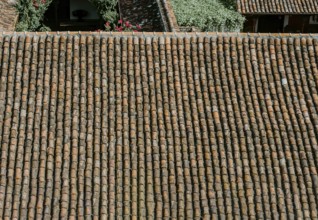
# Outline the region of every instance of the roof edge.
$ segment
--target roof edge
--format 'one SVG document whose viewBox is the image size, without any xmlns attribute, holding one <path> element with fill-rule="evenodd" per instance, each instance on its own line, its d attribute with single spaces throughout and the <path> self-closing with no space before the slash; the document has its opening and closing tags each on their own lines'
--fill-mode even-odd
<svg viewBox="0 0 318 220">
<path fill-rule="evenodd" d="M 249 12 L 245 13 L 238 11 L 240 14 L 245 15 L 317 15 L 318 13 L 300 13 L 284 12 Z"/>
<path fill-rule="evenodd" d="M 273 37 L 277 38 L 282 37 L 292 37 L 296 38 L 301 37 L 309 37 L 318 38 L 318 33 L 313 34 L 309 33 L 268 33 L 253 33 L 231 32 L 136 32 L 84 32 L 80 31 L 76 32 L 68 32 L 70 31 L 64 32 L 20 32 L 4 31 L 0 31 L 0 37 L 3 36 L 45 36 L 43 35 L 52 36 L 56 36 L 54 35 L 61 36 L 113 36 L 132 37 L 136 36 L 137 37 L 161 37 L 170 36 L 168 37 L 174 36 L 178 37 L 185 36 L 193 37 L 191 36 L 210 37 L 216 36 L 241 37 Z"/>
</svg>

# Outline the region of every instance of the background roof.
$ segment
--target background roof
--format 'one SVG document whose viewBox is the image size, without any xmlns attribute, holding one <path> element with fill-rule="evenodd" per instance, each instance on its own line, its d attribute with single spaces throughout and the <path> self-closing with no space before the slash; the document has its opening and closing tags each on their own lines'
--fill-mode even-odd
<svg viewBox="0 0 318 220">
<path fill-rule="evenodd" d="M 297 35 L 289 36 L 267 35 L 209 34 L 119 34 L 12 34 L 1 33 L 0 38 L 0 200 L 0 215 L 4 218 L 53 218 L 105 216 L 111 217 L 206 218 L 214 217 L 281 218 L 317 218 L 318 178 L 317 172 L 318 166 L 318 75 L 317 71 L 318 37 Z"/>
<path fill-rule="evenodd" d="M 237 0 L 238 11 L 243 14 L 318 14 L 318 1 L 316 0 Z"/>
</svg>

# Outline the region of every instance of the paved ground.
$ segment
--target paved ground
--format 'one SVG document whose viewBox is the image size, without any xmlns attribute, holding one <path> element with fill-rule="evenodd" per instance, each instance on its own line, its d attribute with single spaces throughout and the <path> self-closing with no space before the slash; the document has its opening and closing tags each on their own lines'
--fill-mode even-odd
<svg viewBox="0 0 318 220">
<path fill-rule="evenodd" d="M 143 28 L 142 30 L 145 31 L 162 31 L 164 30 L 158 6 L 156 0 L 121 0 L 120 2 L 120 6 L 122 14 L 122 16 L 125 21 L 127 20 L 134 24 L 142 24 Z"/>
</svg>

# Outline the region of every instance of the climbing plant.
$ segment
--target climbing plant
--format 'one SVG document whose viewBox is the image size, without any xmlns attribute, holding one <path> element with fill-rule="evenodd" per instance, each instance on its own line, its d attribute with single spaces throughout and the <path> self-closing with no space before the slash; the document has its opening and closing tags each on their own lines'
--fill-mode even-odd
<svg viewBox="0 0 318 220">
<path fill-rule="evenodd" d="M 16 28 L 17 31 L 46 31 L 50 29 L 43 24 L 44 15 L 53 0 L 18 0 L 16 7 L 19 14 L 19 21 Z M 100 15 L 104 21 L 116 21 L 118 18 L 117 8 L 117 4 L 118 0 L 89 0 L 97 9 Z"/>
<path fill-rule="evenodd" d="M 115 22 L 118 18 L 117 8 L 118 0 L 89 0 L 97 9 L 104 21 L 108 21 Z"/>
<path fill-rule="evenodd" d="M 53 0 L 19 0 L 16 5 L 19 15 L 19 21 L 16 28 L 17 31 L 44 31 L 50 29 L 42 24 L 43 18 L 44 15 L 49 6 L 52 1 Z"/>
</svg>

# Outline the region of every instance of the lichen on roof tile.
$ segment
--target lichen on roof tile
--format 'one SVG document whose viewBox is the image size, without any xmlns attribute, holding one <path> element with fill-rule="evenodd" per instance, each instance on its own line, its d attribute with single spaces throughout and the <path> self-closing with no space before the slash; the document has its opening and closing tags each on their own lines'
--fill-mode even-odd
<svg viewBox="0 0 318 220">
<path fill-rule="evenodd" d="M 318 153 L 318 74 L 317 69 L 318 35 L 261 35 L 197 33 L 193 34 L 153 34 L 63 33 L 0 33 L 0 215 L 4 218 L 113 218 L 117 217 L 140 218 L 206 219 L 231 218 L 305 218 L 316 219 L 318 207 Z"/>
</svg>

